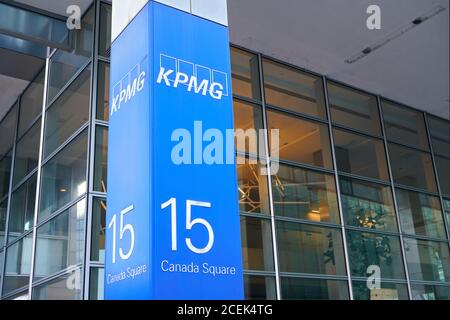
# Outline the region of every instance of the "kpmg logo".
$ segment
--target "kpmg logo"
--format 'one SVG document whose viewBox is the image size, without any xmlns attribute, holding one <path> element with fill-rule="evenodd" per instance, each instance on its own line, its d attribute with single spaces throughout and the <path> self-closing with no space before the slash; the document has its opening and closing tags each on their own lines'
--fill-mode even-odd
<svg viewBox="0 0 450 320">
<path fill-rule="evenodd" d="M 160 54 L 160 67 L 156 81 L 158 84 L 162 84 L 174 88 L 182 88 L 189 92 L 190 92 L 204 96 L 209 96 L 214 99 L 219 100 L 223 97 L 227 97 L 229 93 L 228 82 L 228 74 L 224 72 L 205 66 L 177 58 L 164 54 Z"/>
<path fill-rule="evenodd" d="M 147 72 L 148 60 L 146 55 L 142 60 L 129 71 L 125 75 L 119 82 L 114 85 L 113 89 L 112 102 L 110 114 L 111 117 L 118 111 L 131 100 L 144 88 L 146 80 Z"/>
</svg>

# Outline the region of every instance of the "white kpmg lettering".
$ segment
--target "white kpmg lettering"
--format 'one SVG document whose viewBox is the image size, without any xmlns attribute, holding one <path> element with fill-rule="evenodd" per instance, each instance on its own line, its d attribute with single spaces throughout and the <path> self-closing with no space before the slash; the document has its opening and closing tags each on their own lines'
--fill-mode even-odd
<svg viewBox="0 0 450 320">
<path fill-rule="evenodd" d="M 128 83 L 126 87 L 122 87 L 119 94 L 113 96 L 110 116 L 111 116 L 120 109 L 122 105 L 128 102 L 138 93 L 144 88 L 145 82 L 146 72 L 142 70 L 138 77 L 134 78 Z"/>
</svg>

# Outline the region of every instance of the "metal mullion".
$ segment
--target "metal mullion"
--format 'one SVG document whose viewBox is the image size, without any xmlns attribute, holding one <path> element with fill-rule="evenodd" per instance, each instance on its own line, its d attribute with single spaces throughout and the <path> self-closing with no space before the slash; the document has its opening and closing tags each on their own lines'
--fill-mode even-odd
<svg viewBox="0 0 450 320">
<path fill-rule="evenodd" d="M 30 273 L 28 293 L 28 299 L 31 300 L 32 296 L 32 286 L 34 275 L 34 269 L 36 252 L 36 245 L 37 239 L 36 235 L 39 207 L 39 203 L 41 188 L 42 158 L 43 154 L 45 118 L 46 103 L 47 99 L 49 78 L 49 73 L 50 59 L 51 58 L 47 57 L 45 67 L 44 86 L 42 107 L 41 116 L 41 121 L 39 149 L 37 179 L 37 184 L 35 198 L 35 204 L 32 239 L 31 268 Z M 50 48 L 47 48 L 47 55 L 49 56 L 50 52 Z"/>
<path fill-rule="evenodd" d="M 325 76 L 322 76 L 322 82 L 324 93 L 324 98 L 327 117 L 329 120 L 328 124 L 330 144 L 333 165 L 334 169 L 334 173 L 336 189 L 338 204 L 339 213 L 341 225 L 341 232 L 342 234 L 345 264 L 347 273 L 347 279 L 349 291 L 349 296 L 350 300 L 354 300 L 353 292 L 353 288 L 351 278 L 351 272 L 350 267 L 348 250 L 346 232 L 345 225 L 345 221 L 343 213 L 342 201 L 341 196 L 339 178 L 335 149 L 333 130 L 329 105 L 328 94 L 328 90 Z"/>
<path fill-rule="evenodd" d="M 105 63 L 110 64 L 111 61 L 110 58 L 104 56 L 98 55 L 97 59 L 100 63 L 101 62 Z"/>
<path fill-rule="evenodd" d="M 290 217 L 284 216 L 279 216 L 279 215 L 275 217 L 276 221 L 292 223 L 311 226 L 327 228 L 339 228 L 342 226 L 339 224 L 327 222 L 320 222 L 304 219 Z"/>
<path fill-rule="evenodd" d="M 79 263 L 78 264 L 72 265 L 65 268 L 49 275 L 42 278 L 33 282 L 32 287 L 36 287 L 41 285 L 52 281 L 53 280 L 60 278 L 60 277 L 65 275 L 69 275 L 74 271 L 80 269 L 82 269 L 82 265 L 83 264 Z"/>
<path fill-rule="evenodd" d="M 94 121 L 96 125 L 101 126 L 105 128 L 109 128 L 109 122 L 107 121 L 96 119 L 94 120 L 96 121 Z"/>
<path fill-rule="evenodd" d="M 282 66 L 288 67 L 295 70 L 296 71 L 304 73 L 307 75 L 314 76 L 318 78 L 322 78 L 322 75 L 314 71 L 308 70 L 304 68 L 285 61 L 280 60 L 274 57 L 269 56 L 264 54 L 260 54 L 261 58 L 270 62 L 276 63 L 281 65 Z M 248 49 L 241 49 L 243 50 L 247 50 L 248 52 Z"/>
<path fill-rule="evenodd" d="M 346 125 L 341 124 L 334 122 L 332 122 L 332 124 L 333 128 L 338 129 L 339 129 L 350 132 L 356 134 L 365 136 L 369 137 L 373 139 L 383 140 L 383 136 L 381 135 L 376 135 L 369 132 L 364 131 L 359 129 L 353 128 Z"/>
<path fill-rule="evenodd" d="M 270 221 L 271 219 L 270 215 L 259 213 L 254 213 L 250 212 L 240 211 L 239 215 L 241 216 L 239 217 L 247 217 L 252 218 L 259 219 L 267 221 Z"/>
<path fill-rule="evenodd" d="M 250 104 L 261 107 L 262 106 L 262 102 L 259 100 L 243 96 L 237 94 L 233 94 L 233 95 L 232 99 L 241 102 Z"/>
<path fill-rule="evenodd" d="M 328 174 L 334 174 L 333 170 L 322 167 L 318 167 L 307 164 L 284 159 L 278 159 L 280 160 L 278 162 L 282 165 L 293 167 L 299 169 L 307 170 L 310 171 L 314 171 L 315 173 Z"/>
<path fill-rule="evenodd" d="M 30 125 L 24 129 L 20 136 L 18 134 L 18 142 L 27 134 L 40 119 L 41 115 L 42 117 L 41 111 L 30 123 Z M 19 123 L 18 124 L 19 126 Z"/>
<path fill-rule="evenodd" d="M 433 168 L 433 173 L 434 173 L 437 186 L 438 194 L 441 206 L 441 211 L 443 216 L 445 231 L 447 235 L 447 239 L 450 240 L 450 234 L 449 223 L 447 220 L 445 208 L 441 189 L 439 176 L 438 174 L 436 165 L 434 152 L 432 144 L 431 135 L 430 135 L 428 119 L 426 113 L 423 113 L 425 120 L 425 126 L 427 137 L 429 143 L 430 149 Z"/>
<path fill-rule="evenodd" d="M 403 284 L 407 284 L 407 281 L 404 279 L 385 278 L 384 278 L 380 278 L 381 283 L 382 282 L 391 283 Z M 362 281 L 366 282 L 367 281 L 367 277 L 358 276 L 354 276 L 353 278 L 352 276 L 352 280 L 357 281 Z"/>
<path fill-rule="evenodd" d="M 398 189 L 404 190 L 406 191 L 410 191 L 423 194 L 430 196 L 438 197 L 440 193 L 436 192 L 431 192 L 427 190 L 421 189 L 418 188 L 405 185 L 396 183 L 394 182 L 395 187 Z M 437 179 L 436 182 L 437 184 Z"/>
<path fill-rule="evenodd" d="M 437 238 L 423 235 L 411 234 L 403 233 L 403 236 L 410 239 L 417 240 L 428 241 L 440 243 L 447 243 L 449 239 L 445 238 Z"/>
<path fill-rule="evenodd" d="M 428 153 L 428 154 L 431 153 L 431 149 L 427 150 L 410 144 L 407 144 L 400 142 L 388 139 L 387 138 L 387 142 L 394 145 L 408 149 L 409 149 L 413 150 L 417 152 Z"/>
<path fill-rule="evenodd" d="M 445 287 L 449 287 L 450 289 L 450 283 L 448 282 L 439 282 L 435 281 L 419 280 L 413 280 L 412 283 L 414 284 L 427 285 L 438 286 Z"/>
<path fill-rule="evenodd" d="M 393 231 L 383 230 L 373 229 L 361 227 L 351 225 L 347 225 L 345 226 L 347 231 L 354 231 L 359 232 L 372 234 L 379 235 L 383 235 L 390 236 L 399 237 L 400 233 L 397 231 Z"/>
<path fill-rule="evenodd" d="M 260 94 L 261 95 L 262 109 L 263 126 L 266 130 L 264 137 L 265 159 L 266 164 L 267 182 L 271 223 L 271 229 L 273 252 L 274 268 L 275 274 L 276 296 L 278 300 L 281 300 L 281 287 L 279 267 L 278 254 L 278 247 L 276 231 L 276 226 L 273 202 L 273 198 L 271 178 L 271 160 L 269 152 L 269 145 L 268 136 L 269 132 L 266 111 L 265 97 L 264 86 L 264 80 L 262 58 L 261 54 L 258 54 L 257 57 L 258 61 Z"/>
<path fill-rule="evenodd" d="M 2 295 L 1 296 L 0 300 L 7 300 L 11 297 L 21 293 L 25 293 L 28 294 L 28 285 L 26 285 L 21 287 L 20 287 Z"/>
<path fill-rule="evenodd" d="M 33 175 L 37 173 L 38 168 L 37 166 L 32 170 L 24 177 L 19 181 L 17 183 L 13 184 L 12 193 L 16 192 L 19 189 L 28 182 Z"/>
<path fill-rule="evenodd" d="M 18 105 L 15 122 L 15 128 L 13 144 L 12 149 L 11 162 L 10 169 L 9 186 L 7 196 L 8 201 L 7 205 L 5 226 L 4 245 L 3 243 L 4 249 L 4 258 L 1 266 L 0 267 L 0 299 L 1 301 L 3 290 L 3 280 L 5 275 L 6 263 L 6 247 L 8 243 L 9 224 L 10 216 L 12 192 L 13 180 L 15 165 L 16 150 L 17 142 L 17 138 L 19 127 L 19 120 L 21 104 L 21 95 L 17 101 Z"/>
<path fill-rule="evenodd" d="M 389 178 L 391 182 L 391 191 L 393 199 L 394 209 L 397 222 L 397 227 L 399 232 L 401 253 L 402 253 L 402 257 L 405 274 L 409 299 L 412 299 L 411 282 L 410 283 L 408 264 L 406 259 L 405 246 L 400 216 L 396 195 L 395 186 L 389 153 L 388 143 L 384 123 L 384 116 L 382 110 L 381 104 L 381 100 L 380 96 L 377 96 L 377 104 L 380 117 L 381 121 L 381 127 L 382 133 L 384 137 L 383 142 L 385 150 L 386 155 Z"/>
<path fill-rule="evenodd" d="M 382 186 L 391 186 L 391 185 L 390 181 L 380 180 L 378 179 L 365 176 L 356 175 L 354 174 L 342 171 L 338 171 L 338 175 L 341 177 L 353 180 L 357 180 L 359 182 L 365 182 L 375 184 Z"/>
<path fill-rule="evenodd" d="M 5 249 L 9 249 L 9 248 L 22 240 L 27 237 L 32 233 L 32 229 L 31 229 L 22 233 L 16 238 L 12 240 L 8 243 L 9 242 L 6 242 L 5 247 Z"/>
<path fill-rule="evenodd" d="M 346 275 L 336 275 L 318 274 L 308 273 L 288 272 L 281 272 L 281 276 L 286 277 L 296 278 L 311 279 L 332 280 L 340 280 L 344 281 L 348 280 Z"/>
<path fill-rule="evenodd" d="M 83 194 L 79 196 L 62 206 L 57 210 L 53 212 L 47 217 L 46 218 L 39 221 L 39 218 L 36 227 L 37 229 L 44 225 L 51 220 L 58 216 L 65 211 L 69 209 L 76 204 L 85 198 L 86 198 L 86 193 L 83 193 Z"/>
<path fill-rule="evenodd" d="M 313 122 L 317 122 L 326 125 L 329 123 L 326 119 L 320 118 L 303 113 L 297 112 L 280 106 L 269 104 L 266 103 L 266 108 L 271 111 L 275 111 L 277 113 L 281 113 L 284 115 L 292 116 L 293 118 Z"/>
<path fill-rule="evenodd" d="M 255 270 L 245 269 L 244 268 L 243 273 L 244 275 L 257 276 L 262 276 L 275 277 L 275 272 L 273 271 Z"/>
</svg>

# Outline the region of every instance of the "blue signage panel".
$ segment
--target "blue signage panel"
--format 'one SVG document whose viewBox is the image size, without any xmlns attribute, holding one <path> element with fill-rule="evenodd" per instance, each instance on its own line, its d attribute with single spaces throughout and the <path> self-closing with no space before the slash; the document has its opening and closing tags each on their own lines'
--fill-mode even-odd
<svg viewBox="0 0 450 320">
<path fill-rule="evenodd" d="M 233 122 L 228 31 L 226 27 L 161 4 L 150 2 L 113 43 L 111 59 L 111 85 L 108 171 L 108 198 L 105 269 L 105 299 L 243 299 L 243 287 L 236 170 L 234 158 Z"/>
</svg>

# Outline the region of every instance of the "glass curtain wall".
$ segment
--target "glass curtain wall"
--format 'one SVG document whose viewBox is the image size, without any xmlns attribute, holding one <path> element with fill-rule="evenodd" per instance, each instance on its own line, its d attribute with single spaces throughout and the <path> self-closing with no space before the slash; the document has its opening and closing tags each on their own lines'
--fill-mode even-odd
<svg viewBox="0 0 450 320">
<path fill-rule="evenodd" d="M 244 49 L 231 46 L 231 56 L 235 127 L 239 129 L 279 129 L 280 163 L 278 171 L 270 176 L 263 175 L 265 165 L 274 152 L 270 135 L 258 136 L 260 150 L 236 149 L 240 217 L 245 298 L 250 299 L 346 299 L 364 300 L 407 299 L 450 299 L 450 255 L 449 251 L 450 199 L 449 165 L 450 159 L 450 122 L 445 120 Z M 57 50 L 51 56 L 48 63 L 0 122 L 0 272 L 1 299 L 103 299 L 108 134 L 111 8 L 106 0 L 96 0 L 86 13 L 71 52 Z"/>
</svg>

